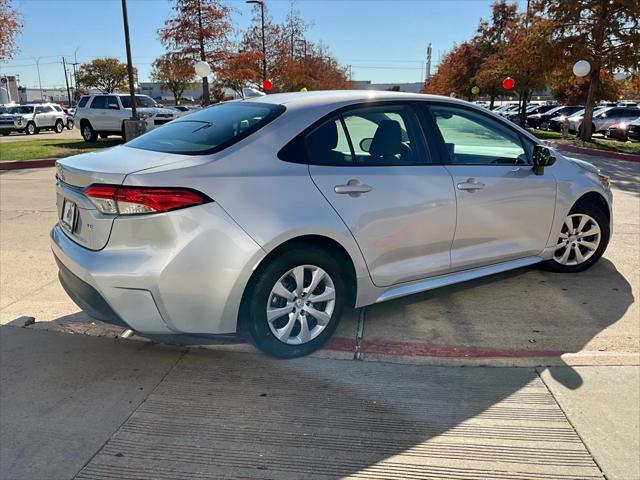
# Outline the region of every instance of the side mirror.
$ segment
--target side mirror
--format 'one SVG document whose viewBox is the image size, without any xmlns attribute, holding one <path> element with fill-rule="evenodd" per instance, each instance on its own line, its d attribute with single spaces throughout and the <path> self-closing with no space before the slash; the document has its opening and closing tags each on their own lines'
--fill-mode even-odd
<svg viewBox="0 0 640 480">
<path fill-rule="evenodd" d="M 533 172 L 537 175 L 543 175 L 545 166 L 546 167 L 552 166 L 555 163 L 556 159 L 555 157 L 551 155 L 551 151 L 547 147 L 540 145 L 535 145 L 533 152 Z"/>
<path fill-rule="evenodd" d="M 364 138 L 360 141 L 359 145 L 361 150 L 365 152 L 369 152 L 372 142 L 373 139 L 371 138 Z"/>
<path fill-rule="evenodd" d="M 109 104 L 108 105 L 108 109 L 119 109 L 119 106 L 117 104 L 113 103 Z"/>
</svg>

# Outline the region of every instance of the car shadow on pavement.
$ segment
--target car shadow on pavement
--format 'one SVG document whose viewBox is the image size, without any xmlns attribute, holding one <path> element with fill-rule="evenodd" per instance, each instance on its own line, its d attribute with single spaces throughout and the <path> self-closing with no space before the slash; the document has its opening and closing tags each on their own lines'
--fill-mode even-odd
<svg viewBox="0 0 640 480">
<path fill-rule="evenodd" d="M 637 337 L 616 334 L 611 337 L 600 333 L 620 321 L 634 301 L 632 287 L 611 261 L 604 258 L 588 271 L 573 275 L 550 273 L 531 267 L 442 288 L 368 307 L 362 344 L 362 354 L 366 358 L 368 353 L 374 356 L 386 347 L 409 355 L 415 350 L 418 355 L 429 355 L 430 351 L 454 351 L 459 356 L 484 358 L 494 355 L 518 364 L 517 360 L 526 357 L 539 359 L 541 366 L 547 357 L 561 363 L 560 355 L 584 351 L 601 352 L 619 349 L 630 352 L 637 352 Z M 575 389 L 580 383 L 576 377 L 571 385 L 564 385 Z M 628 325 L 629 331 L 634 331 L 634 325 Z"/>
</svg>

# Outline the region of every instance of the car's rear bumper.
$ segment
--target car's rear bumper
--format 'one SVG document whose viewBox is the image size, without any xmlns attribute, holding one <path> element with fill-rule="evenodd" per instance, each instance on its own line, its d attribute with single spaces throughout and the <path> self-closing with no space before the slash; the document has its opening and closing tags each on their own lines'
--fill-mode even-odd
<svg viewBox="0 0 640 480">
<path fill-rule="evenodd" d="M 193 333 L 200 334 L 234 333 L 243 292 L 254 268 L 265 255 L 263 250 L 215 203 L 176 211 L 146 216 L 119 217 L 115 220 L 108 244 L 104 249 L 96 251 L 87 249 L 72 241 L 58 224 L 51 232 L 52 251 L 60 267 L 60 280 L 71 298 L 87 313 L 103 321 L 127 326 L 136 331 L 147 334 Z"/>
</svg>

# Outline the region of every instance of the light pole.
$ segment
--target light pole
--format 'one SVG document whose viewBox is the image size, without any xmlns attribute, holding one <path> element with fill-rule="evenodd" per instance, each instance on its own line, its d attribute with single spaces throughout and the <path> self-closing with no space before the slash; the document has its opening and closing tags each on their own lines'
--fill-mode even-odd
<svg viewBox="0 0 640 480">
<path fill-rule="evenodd" d="M 44 100 L 43 99 L 43 92 L 42 88 L 40 72 L 39 67 L 39 62 L 41 58 L 42 57 L 34 58 L 36 57 L 32 57 L 36 64 L 37 68 L 37 73 L 39 82 L 40 96 L 40 101 Z"/>
<path fill-rule="evenodd" d="M 265 22 L 264 11 L 265 5 L 263 0 L 245 0 L 245 3 L 252 4 L 256 4 L 260 5 L 261 13 L 261 22 L 262 44 L 262 48 L 263 56 L 262 65 L 263 83 L 267 78 L 267 72 L 266 51 L 265 28 Z"/>
<path fill-rule="evenodd" d="M 127 60 L 128 79 L 130 96 L 130 100 L 132 111 L 131 120 L 137 120 L 136 102 L 135 95 L 134 79 L 129 31 L 127 9 L 126 0 L 122 0 L 122 11 L 124 27 L 125 41 Z"/>
</svg>

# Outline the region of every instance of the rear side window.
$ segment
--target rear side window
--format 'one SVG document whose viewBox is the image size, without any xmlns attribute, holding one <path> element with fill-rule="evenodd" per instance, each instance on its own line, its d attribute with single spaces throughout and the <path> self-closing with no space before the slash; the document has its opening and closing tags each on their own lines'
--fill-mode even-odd
<svg viewBox="0 0 640 480">
<path fill-rule="evenodd" d="M 161 152 L 189 155 L 200 155 L 218 152 L 255 132 L 270 122 L 285 110 L 285 106 L 256 102 L 230 102 L 217 105 L 189 115 L 180 120 L 174 121 L 153 130 L 127 143 L 129 147 Z"/>
<path fill-rule="evenodd" d="M 90 97 L 86 96 L 83 96 L 80 100 L 78 104 L 79 109 L 80 108 L 84 108 L 86 105 Z"/>
<path fill-rule="evenodd" d="M 339 117 L 334 117 L 321 125 L 308 134 L 305 139 L 306 148 L 309 163 L 319 165 L 349 166 L 353 163 L 350 146 L 342 123 Z"/>
<path fill-rule="evenodd" d="M 91 109 L 105 109 L 106 107 L 106 97 L 104 96 L 95 96 L 91 104 Z"/>
</svg>

